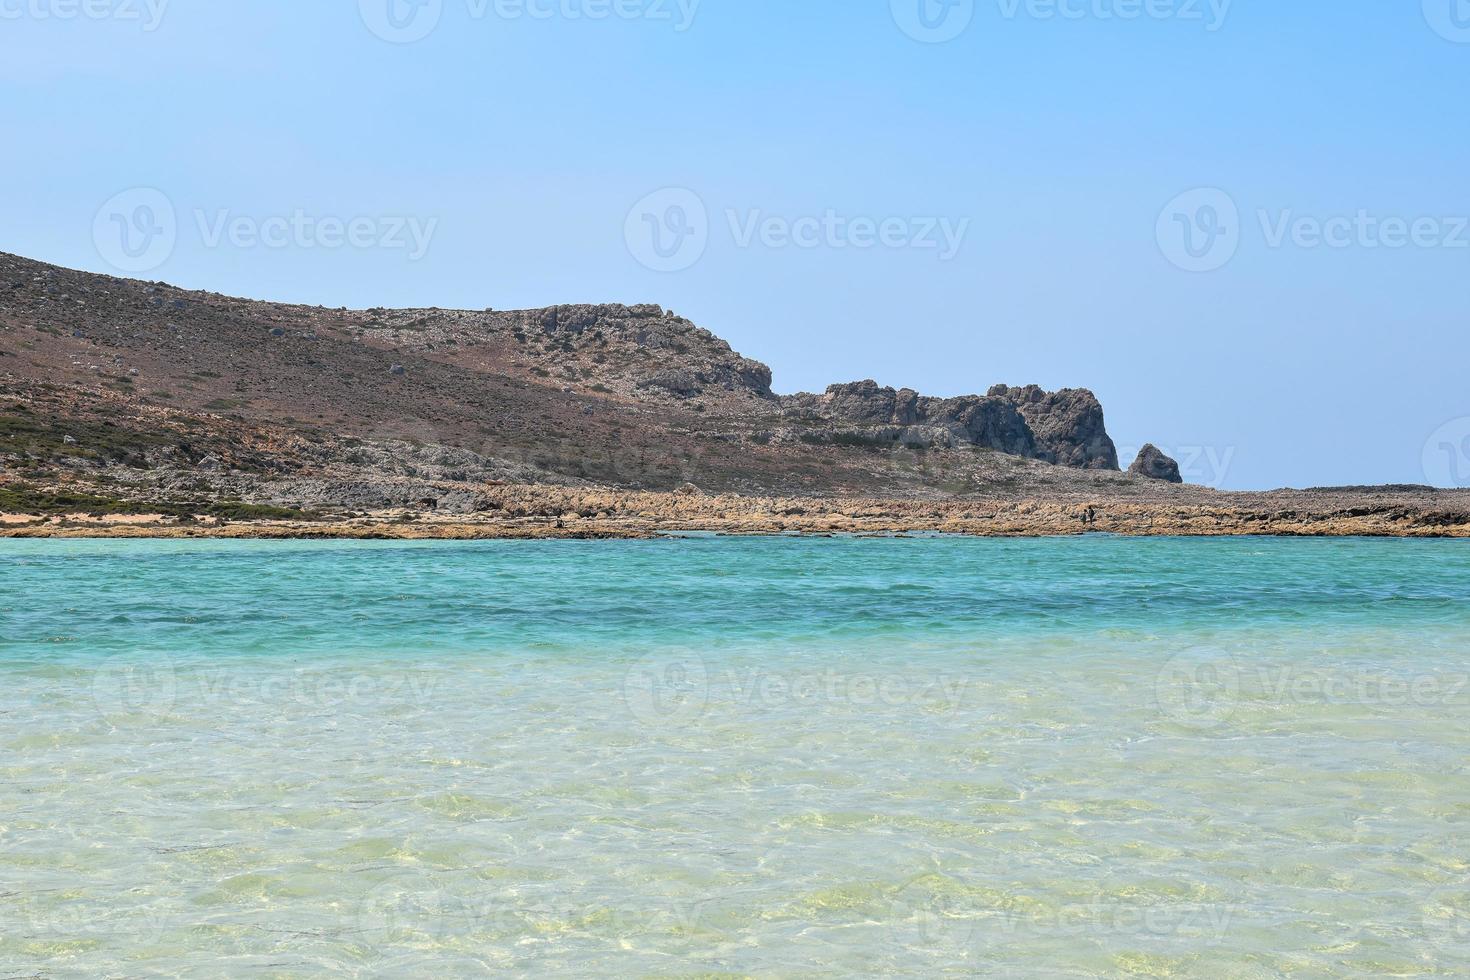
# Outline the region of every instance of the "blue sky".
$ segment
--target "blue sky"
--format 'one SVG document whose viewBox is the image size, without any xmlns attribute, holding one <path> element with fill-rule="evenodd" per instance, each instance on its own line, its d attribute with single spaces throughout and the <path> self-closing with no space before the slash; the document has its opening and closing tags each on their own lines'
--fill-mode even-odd
<svg viewBox="0 0 1470 980">
<path fill-rule="evenodd" d="M 1192 480 L 1243 489 L 1370 482 L 1470 482 L 1470 229 L 1470 4 L 1460 0 L 1286 4 L 1256 0 L 640 0 L 396 0 L 349 0 L 226 4 L 181 0 L 0 0 L 3 250 L 71 266 L 268 299 L 351 306 L 523 307 L 587 301 L 661 302 L 773 366 L 779 392 L 868 377 L 942 396 L 986 390 L 994 382 L 1094 388 L 1123 449 L 1151 441 L 1178 454 Z M 138 234 L 170 227 L 141 257 L 118 252 L 119 234 Z"/>
</svg>

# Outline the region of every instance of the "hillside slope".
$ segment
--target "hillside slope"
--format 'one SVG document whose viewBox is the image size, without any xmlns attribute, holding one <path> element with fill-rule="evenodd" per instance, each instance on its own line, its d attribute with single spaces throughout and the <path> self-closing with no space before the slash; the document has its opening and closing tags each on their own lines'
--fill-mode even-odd
<svg viewBox="0 0 1470 980">
<path fill-rule="evenodd" d="M 656 306 L 583 305 L 524 311 L 350 310 L 267 303 L 81 272 L 0 253 L 0 461 L 10 478 L 66 477 L 177 490 L 192 484 L 220 485 L 229 493 L 349 507 L 403 503 L 392 481 L 527 482 L 666 490 L 690 483 L 718 493 L 859 493 L 941 497 L 1020 483 L 1088 488 L 1100 478 L 1125 487 L 1097 400 L 1088 392 L 997 387 L 984 396 L 937 400 L 864 382 L 835 386 L 823 395 L 776 396 L 769 367 L 738 354 L 708 331 Z"/>
</svg>

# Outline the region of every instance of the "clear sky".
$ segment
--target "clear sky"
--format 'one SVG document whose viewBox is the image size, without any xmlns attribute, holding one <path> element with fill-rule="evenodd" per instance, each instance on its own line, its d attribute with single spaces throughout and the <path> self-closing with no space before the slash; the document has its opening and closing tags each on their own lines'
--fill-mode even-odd
<svg viewBox="0 0 1470 980">
<path fill-rule="evenodd" d="M 1124 454 L 1149 440 L 1179 455 L 1191 480 L 1242 489 L 1365 482 L 1470 483 L 1470 1 L 1456 0 L 619 0 L 0 0 L 1 249 L 65 265 L 268 299 L 349 306 L 526 307 L 585 301 L 660 302 L 774 367 L 777 391 L 813 390 L 861 377 L 941 395 L 982 392 L 995 382 L 1092 387 Z"/>
</svg>

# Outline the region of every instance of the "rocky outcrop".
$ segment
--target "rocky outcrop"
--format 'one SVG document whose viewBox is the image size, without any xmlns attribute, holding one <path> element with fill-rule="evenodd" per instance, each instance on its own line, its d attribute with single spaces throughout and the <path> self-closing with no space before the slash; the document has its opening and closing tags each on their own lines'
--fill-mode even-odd
<svg viewBox="0 0 1470 980">
<path fill-rule="evenodd" d="M 925 399 L 924 412 L 934 422 L 964 437 L 960 441 L 1018 456 L 1035 457 L 1037 448 L 1034 436 L 1022 415 L 1004 400 L 988 397 L 967 396 L 934 403 Z"/>
<path fill-rule="evenodd" d="M 739 355 L 722 338 L 656 305 L 597 304 L 593 305 L 564 305 L 545 309 L 479 314 L 483 329 L 518 339 L 523 355 L 538 355 L 553 368 L 576 362 L 585 376 L 605 382 L 632 380 L 636 390 L 653 391 L 684 400 L 721 391 L 764 400 L 773 399 L 771 369 L 765 364 Z M 539 348 L 530 338 L 540 339 Z M 655 369 L 639 376 L 652 365 Z"/>
<path fill-rule="evenodd" d="M 691 398 L 701 394 L 704 390 L 698 375 L 688 370 L 672 369 L 658 372 L 637 382 L 638 389 L 657 389 L 680 398 Z"/>
<path fill-rule="evenodd" d="M 365 338 L 440 359 L 451 359 L 460 351 L 466 364 L 482 370 L 489 366 L 553 388 L 664 401 L 702 401 L 706 406 L 746 412 L 774 400 L 771 368 L 735 352 L 724 339 L 657 305 L 572 304 L 516 311 L 409 310 L 369 309 L 360 328 Z"/>
<path fill-rule="evenodd" d="M 1119 470 L 1116 447 L 1106 431 L 1102 406 L 1091 391 L 1084 389 L 1065 389 L 1055 392 L 1047 392 L 1035 385 L 1014 388 L 998 384 L 989 391 L 989 396 L 1008 400 L 1024 416 L 1036 439 L 1039 458 L 1061 465 L 1084 469 Z"/>
<path fill-rule="evenodd" d="M 890 387 L 880 387 L 875 381 L 867 380 L 849 384 L 833 385 L 828 388 L 825 409 L 833 419 L 843 422 L 876 425 L 913 425 L 922 421 L 918 409 L 918 394 L 910 389 L 896 390 Z"/>
<path fill-rule="evenodd" d="M 1146 444 L 1140 451 L 1129 469 L 1129 473 L 1176 484 L 1183 484 L 1183 480 L 1178 463 L 1151 444 Z"/>
<path fill-rule="evenodd" d="M 1050 393 L 1034 385 L 1019 389 L 998 385 L 986 395 L 943 399 L 921 396 L 912 390 L 879 386 L 874 380 L 829 386 L 825 395 L 798 395 L 782 400 L 788 414 L 834 426 L 865 427 L 863 433 L 878 441 L 975 446 L 1081 469 L 1118 469 L 1115 446 L 1106 433 L 1101 406 L 1091 392 L 1077 388 Z"/>
</svg>

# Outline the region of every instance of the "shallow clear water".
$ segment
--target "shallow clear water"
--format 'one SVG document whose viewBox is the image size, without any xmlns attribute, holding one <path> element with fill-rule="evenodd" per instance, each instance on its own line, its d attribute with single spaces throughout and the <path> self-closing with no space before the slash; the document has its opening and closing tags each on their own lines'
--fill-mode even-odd
<svg viewBox="0 0 1470 980">
<path fill-rule="evenodd" d="M 1464 975 L 1470 953 L 1470 546 L 1449 541 L 688 539 L 617 543 L 0 542 L 0 975 L 475 975 L 490 971 L 575 975 L 764 975 L 1227 976 Z"/>
</svg>

